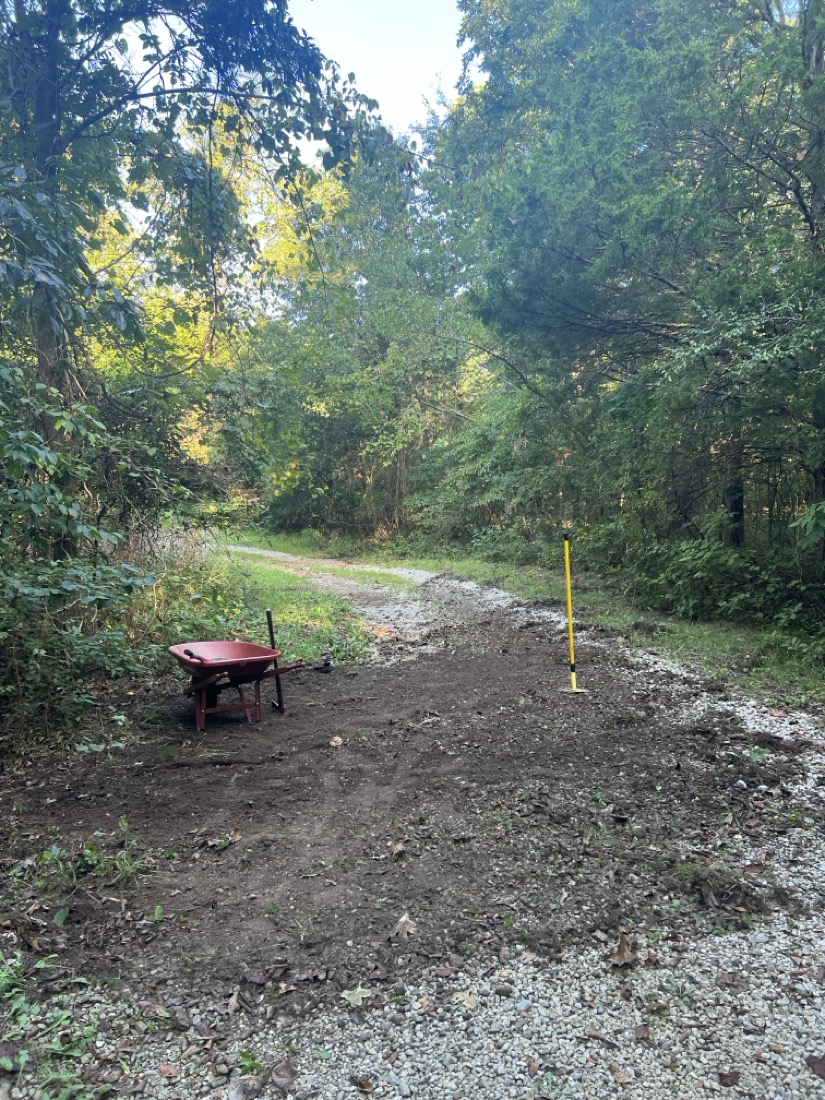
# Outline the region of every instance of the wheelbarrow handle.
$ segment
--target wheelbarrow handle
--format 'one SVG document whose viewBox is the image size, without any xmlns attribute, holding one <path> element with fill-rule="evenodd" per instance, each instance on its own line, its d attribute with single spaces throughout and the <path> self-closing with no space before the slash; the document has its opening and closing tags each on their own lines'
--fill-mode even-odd
<svg viewBox="0 0 825 1100">
<path fill-rule="evenodd" d="M 307 668 L 305 660 L 300 660 L 292 664 L 281 666 L 276 666 L 264 672 L 261 679 L 266 679 L 274 677 L 280 678 L 283 674 L 300 669 Z"/>
</svg>

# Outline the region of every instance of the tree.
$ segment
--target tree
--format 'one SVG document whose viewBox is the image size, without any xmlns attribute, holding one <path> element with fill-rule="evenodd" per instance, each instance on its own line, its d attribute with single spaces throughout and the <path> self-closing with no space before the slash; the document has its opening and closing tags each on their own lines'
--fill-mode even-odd
<svg viewBox="0 0 825 1100">
<path fill-rule="evenodd" d="M 363 134 L 347 176 L 336 172 L 313 187 L 304 187 L 291 218 L 278 218 L 279 237 L 268 253 L 275 262 L 270 274 L 273 311 L 281 316 L 260 325 L 243 367 L 218 382 L 222 450 L 253 490 L 263 488 L 273 522 L 295 525 L 313 523 L 366 535 L 396 532 L 407 524 L 407 502 L 416 471 L 443 425 L 463 423 L 456 375 L 468 354 L 467 333 L 472 326 L 454 289 L 455 277 L 440 245 L 440 232 L 427 216 L 416 160 L 380 127 Z"/>
<path fill-rule="evenodd" d="M 345 143 L 348 119 L 335 94 L 335 76 L 325 76 L 320 51 L 289 21 L 285 0 L 214 0 L 122 3 L 110 0 L 103 4 L 81 0 L 8 0 L 0 5 L 0 94 L 6 106 L 0 125 L 2 158 L 45 208 L 53 208 L 60 231 L 59 245 L 22 225 L 11 249 L 22 265 L 46 251 L 52 253 L 48 279 L 35 268 L 30 282 L 7 286 L 14 295 L 27 289 L 28 313 L 40 381 L 64 391 L 71 383 L 71 367 L 82 325 L 95 308 L 111 311 L 111 291 L 89 262 L 88 247 L 105 210 L 146 207 L 148 200 L 141 188 L 153 178 L 178 199 L 165 224 L 196 225 L 207 268 L 220 241 L 220 181 L 208 159 L 185 152 L 185 133 L 213 135 L 220 117 L 224 139 L 231 134 L 277 160 L 281 173 L 296 159 L 299 139 L 326 140 L 333 156 Z M 123 329 L 128 313 L 116 299 Z"/>
<path fill-rule="evenodd" d="M 808 529 L 818 531 L 822 485 L 821 355 L 823 262 L 825 23 L 821 0 L 798 3 L 710 0 L 688 5 L 678 0 L 463 0 L 464 30 L 479 77 L 466 77 L 462 97 L 444 127 L 435 151 L 442 171 L 443 207 L 463 211 L 466 275 L 480 316 L 514 349 L 512 377 L 532 395 L 521 422 L 548 447 L 548 509 L 564 494 L 568 517 L 577 519 L 613 565 L 645 546 L 649 568 L 668 570 L 668 548 L 688 539 L 718 549 L 730 585 L 761 557 L 765 590 L 794 589 L 785 572 L 791 561 L 803 576 L 817 577 L 818 562 L 787 555 L 805 507 L 814 507 Z M 691 575 L 677 548 L 672 578 Z"/>
</svg>

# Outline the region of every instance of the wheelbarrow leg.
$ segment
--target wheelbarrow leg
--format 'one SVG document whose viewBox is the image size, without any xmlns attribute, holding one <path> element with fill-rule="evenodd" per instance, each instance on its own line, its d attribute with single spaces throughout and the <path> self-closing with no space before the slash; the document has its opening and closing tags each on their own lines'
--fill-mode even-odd
<svg viewBox="0 0 825 1100">
<path fill-rule="evenodd" d="M 237 689 L 239 696 L 247 721 L 251 723 L 253 720 L 250 711 L 254 704 L 247 704 L 241 684 L 237 684 Z"/>
<path fill-rule="evenodd" d="M 199 688 L 194 691 L 194 698 L 196 717 L 196 727 L 199 732 L 205 730 L 206 716 L 206 703 L 207 689 L 203 688 Z"/>
</svg>

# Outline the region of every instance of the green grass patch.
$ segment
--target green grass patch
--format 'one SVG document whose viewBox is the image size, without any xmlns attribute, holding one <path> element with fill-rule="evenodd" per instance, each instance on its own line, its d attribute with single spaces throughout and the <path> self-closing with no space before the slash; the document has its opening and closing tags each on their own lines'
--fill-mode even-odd
<svg viewBox="0 0 825 1100">
<path fill-rule="evenodd" d="M 329 557 L 350 556 L 350 543 L 337 539 L 329 539 L 318 532 L 309 530 L 302 532 L 271 534 L 252 527 L 230 532 L 226 539 L 230 544 L 242 545 L 264 550 L 277 551 L 301 556 L 320 557 Z"/>
<path fill-rule="evenodd" d="M 410 590 L 418 587 L 415 581 L 403 576 L 376 568 L 339 566 L 330 564 L 325 566 L 323 571 L 328 574 L 366 584 L 373 583 Z"/>
<path fill-rule="evenodd" d="M 346 662 L 364 659 L 371 647 L 371 637 L 346 600 L 333 594 L 321 591 L 311 581 L 279 567 L 269 560 L 233 552 L 233 565 L 246 591 L 245 617 L 247 621 L 246 637 L 261 644 L 269 644 L 265 612 L 268 607 L 273 611 L 278 646 L 289 660 L 301 658 L 311 662 L 326 653 L 332 653 L 336 660 Z"/>
</svg>

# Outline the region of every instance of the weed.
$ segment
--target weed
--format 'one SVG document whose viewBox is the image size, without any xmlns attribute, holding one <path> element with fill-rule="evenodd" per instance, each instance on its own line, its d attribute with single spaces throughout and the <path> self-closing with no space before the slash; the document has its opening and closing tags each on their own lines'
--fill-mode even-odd
<svg viewBox="0 0 825 1100">
<path fill-rule="evenodd" d="M 94 840 L 88 841 L 73 855 L 56 843 L 38 854 L 19 863 L 13 873 L 16 880 L 34 885 L 43 896 L 51 897 L 75 888 L 78 879 L 88 875 L 101 878 L 107 887 L 120 886 L 136 881 L 139 876 L 150 872 L 155 867 L 155 860 L 141 848 L 131 833 L 126 818 L 121 818 L 116 835 L 108 840 L 115 846 L 113 850 Z M 102 834 L 94 834 L 99 839 L 103 839 Z"/>
<path fill-rule="evenodd" d="M 683 1007 L 691 1008 L 693 1004 L 696 988 L 687 982 L 680 981 L 668 975 L 661 983 L 660 990 L 670 996 L 675 1003 Z"/>
<path fill-rule="evenodd" d="M 768 763 L 770 758 L 770 754 L 766 749 L 759 747 L 753 747 L 748 750 L 747 749 L 745 754 L 752 763 L 759 765 L 764 765 Z"/>
<path fill-rule="evenodd" d="M 45 1100 L 68 1100 L 73 1097 L 86 1097 L 90 1093 L 80 1077 L 80 1060 L 87 1052 L 97 1027 L 96 1020 L 82 1030 L 74 1027 L 71 1003 L 64 994 L 58 993 L 39 1000 L 30 999 L 27 989 L 28 980 L 36 977 L 36 972 L 56 965 L 53 956 L 38 961 L 27 971 L 25 957 L 19 951 L 9 955 L 0 950 L 0 1030 L 8 1044 L 0 1056 L 0 1069 L 8 1073 L 37 1073 L 37 1094 Z"/>
<path fill-rule="evenodd" d="M 238 1056 L 239 1066 L 243 1074 L 252 1074 L 261 1073 L 265 1067 L 250 1051 L 241 1051 Z"/>
</svg>

